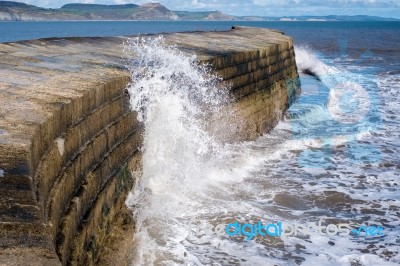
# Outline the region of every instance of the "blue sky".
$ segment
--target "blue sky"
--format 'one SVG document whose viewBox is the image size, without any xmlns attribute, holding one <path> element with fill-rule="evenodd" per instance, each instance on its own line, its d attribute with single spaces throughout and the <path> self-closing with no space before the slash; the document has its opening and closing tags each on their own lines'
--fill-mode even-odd
<svg viewBox="0 0 400 266">
<path fill-rule="evenodd" d="M 369 15 L 400 18 L 400 0 L 246 0 L 191 0 L 187 1 L 183 0 L 157 0 L 162 4 L 172 10 L 186 10 L 190 11 L 207 10 L 219 10 L 225 13 L 236 15 L 282 16 L 313 15 Z M 23 2 L 39 6 L 56 8 L 68 3 L 74 2 L 79 3 L 116 4 L 123 4 L 130 3 L 141 4 L 151 2 L 155 2 L 150 0 L 15 0 L 13 1 Z"/>
</svg>

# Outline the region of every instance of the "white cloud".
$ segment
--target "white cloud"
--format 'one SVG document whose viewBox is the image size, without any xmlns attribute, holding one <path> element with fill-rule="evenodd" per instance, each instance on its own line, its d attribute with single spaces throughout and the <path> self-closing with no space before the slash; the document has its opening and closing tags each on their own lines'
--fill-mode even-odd
<svg viewBox="0 0 400 266">
<path fill-rule="evenodd" d="M 114 0 L 114 4 L 128 4 L 132 2 L 128 0 Z"/>
<path fill-rule="evenodd" d="M 328 1 L 314 0 L 253 0 L 252 3 L 257 6 L 283 7 L 285 6 L 289 7 L 304 6 L 316 6 L 337 7 L 356 6 L 363 7 L 367 6 L 376 7 L 394 7 L 400 5 L 400 1 L 392 0 L 379 0 L 381 1 L 373 0 L 332 0 Z"/>
</svg>

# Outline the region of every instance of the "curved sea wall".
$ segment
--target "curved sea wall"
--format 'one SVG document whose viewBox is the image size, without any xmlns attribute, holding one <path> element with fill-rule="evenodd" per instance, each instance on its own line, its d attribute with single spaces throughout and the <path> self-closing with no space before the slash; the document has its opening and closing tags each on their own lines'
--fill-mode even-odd
<svg viewBox="0 0 400 266">
<path fill-rule="evenodd" d="M 127 37 L 107 38 L 78 38 L 34 40 L 15 43 L 0 44 L 0 230 L 0 264 L 13 265 L 108 264 L 126 264 L 130 258 L 134 228 L 131 216 L 124 202 L 135 181 L 132 172 L 140 168 L 142 143 L 144 128 L 137 120 L 129 105 L 129 97 L 125 89 L 131 80 L 123 50 L 123 43 Z M 199 63 L 208 63 L 221 78 L 221 89 L 228 89 L 234 100 L 229 104 L 235 111 L 228 116 L 216 115 L 212 118 L 215 123 L 224 122 L 229 128 L 230 141 L 251 140 L 274 127 L 298 92 L 300 88 L 292 40 L 281 33 L 264 29 L 238 27 L 226 32 L 199 32 L 164 34 L 166 43 L 175 45 L 184 52 L 197 55 Z M 221 135 L 227 132 L 214 132 Z"/>
</svg>

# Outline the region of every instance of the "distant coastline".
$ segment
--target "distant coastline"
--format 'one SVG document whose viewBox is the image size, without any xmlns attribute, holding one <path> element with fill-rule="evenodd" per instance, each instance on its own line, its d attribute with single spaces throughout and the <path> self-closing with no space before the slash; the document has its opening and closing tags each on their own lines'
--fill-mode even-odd
<svg viewBox="0 0 400 266">
<path fill-rule="evenodd" d="M 218 11 L 173 11 L 158 3 L 151 3 L 140 5 L 133 4 L 115 5 L 85 4 L 68 4 L 56 9 L 40 7 L 23 3 L 10 1 L 0 1 L 0 21 L 400 21 L 400 19 L 361 15 L 349 16 L 338 15 L 318 16 L 290 16 L 278 17 L 256 16 L 234 16 Z"/>
</svg>

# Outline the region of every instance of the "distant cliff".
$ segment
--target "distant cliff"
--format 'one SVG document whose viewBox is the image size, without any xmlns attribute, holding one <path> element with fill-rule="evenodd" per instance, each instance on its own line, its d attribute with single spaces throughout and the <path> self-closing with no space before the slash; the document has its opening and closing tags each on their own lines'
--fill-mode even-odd
<svg viewBox="0 0 400 266">
<path fill-rule="evenodd" d="M 0 21 L 47 21 L 70 20 L 236 20 L 235 17 L 224 14 L 219 11 L 193 12 L 177 12 L 169 10 L 168 8 L 158 3 L 150 3 L 142 5 L 129 4 L 121 5 L 78 4 L 67 4 L 58 9 L 48 9 L 22 3 L 7 1 L 0 1 Z"/>
<path fill-rule="evenodd" d="M 199 21 L 203 20 L 220 21 L 230 21 L 234 20 L 249 21 L 393 21 L 398 19 L 385 18 L 368 16 L 339 16 L 335 15 L 325 16 L 302 16 L 280 17 L 248 16 L 234 16 L 222 13 L 221 11 L 200 11 L 196 12 L 182 11 L 173 11 L 158 3 L 151 3 L 140 5 L 133 4 L 115 5 L 85 4 L 73 3 L 75 4 L 67 4 L 58 9 L 44 8 L 17 2 L 7 1 L 0 1 L 0 21 L 53 21 L 76 20 L 172 20 L 184 20 Z"/>
</svg>

